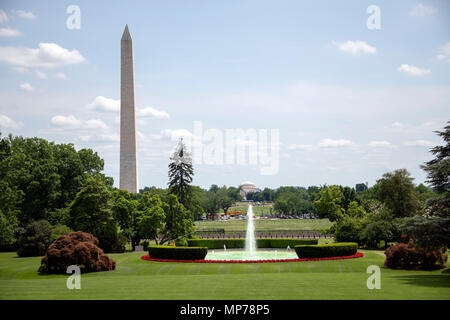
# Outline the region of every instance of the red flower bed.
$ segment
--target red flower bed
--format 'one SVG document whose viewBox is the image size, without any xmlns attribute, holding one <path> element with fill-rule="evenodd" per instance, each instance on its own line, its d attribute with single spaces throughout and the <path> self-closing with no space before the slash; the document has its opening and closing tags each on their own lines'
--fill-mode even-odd
<svg viewBox="0 0 450 320">
<path fill-rule="evenodd" d="M 143 260 L 149 261 L 166 262 L 173 262 L 196 263 L 258 263 L 281 262 L 292 262 L 311 261 L 334 260 L 351 259 L 356 258 L 360 258 L 364 256 L 362 253 L 357 252 L 356 254 L 349 256 L 334 257 L 318 258 L 312 258 L 308 259 L 306 258 L 302 259 L 296 258 L 298 259 L 287 259 L 253 260 L 184 260 L 162 259 L 157 259 L 151 258 L 148 254 L 140 258 Z"/>
</svg>

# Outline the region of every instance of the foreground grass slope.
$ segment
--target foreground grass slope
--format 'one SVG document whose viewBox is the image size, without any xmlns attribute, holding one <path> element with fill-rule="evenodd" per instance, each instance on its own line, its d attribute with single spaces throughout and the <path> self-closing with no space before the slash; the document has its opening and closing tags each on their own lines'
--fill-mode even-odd
<svg viewBox="0 0 450 320">
<path fill-rule="evenodd" d="M 381 251 L 362 251 L 366 257 L 352 260 L 254 264 L 197 264 L 152 262 L 140 260 L 141 253 L 111 254 L 112 258 L 117 261 L 117 271 L 86 274 L 82 275 L 81 290 L 67 290 L 66 285 L 67 275 L 39 275 L 37 271 L 40 261 L 40 257 L 26 258 L 18 258 L 15 253 L 0 253 L 0 299 L 437 299 L 450 299 L 450 273 L 417 271 L 406 271 L 381 269 L 381 290 L 369 290 L 366 286 L 367 277 L 366 270 L 369 265 L 383 265 L 384 258 Z"/>
</svg>

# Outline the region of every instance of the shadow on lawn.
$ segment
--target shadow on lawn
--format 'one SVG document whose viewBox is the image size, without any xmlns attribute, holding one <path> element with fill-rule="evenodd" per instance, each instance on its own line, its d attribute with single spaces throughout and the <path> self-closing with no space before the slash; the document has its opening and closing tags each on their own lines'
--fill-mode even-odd
<svg viewBox="0 0 450 320">
<path fill-rule="evenodd" d="M 439 274 L 432 274 L 426 275 L 428 274 L 412 275 L 398 276 L 395 278 L 407 284 L 422 286 L 435 287 L 450 288 L 450 274 L 446 273 Z"/>
</svg>

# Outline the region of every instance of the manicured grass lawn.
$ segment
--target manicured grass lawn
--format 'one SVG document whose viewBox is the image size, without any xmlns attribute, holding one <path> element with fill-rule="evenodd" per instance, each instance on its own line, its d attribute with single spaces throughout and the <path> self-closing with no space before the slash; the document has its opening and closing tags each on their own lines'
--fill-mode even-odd
<svg viewBox="0 0 450 320">
<path fill-rule="evenodd" d="M 259 231 L 278 230 L 317 230 L 329 228 L 332 224 L 328 219 L 279 219 L 275 220 L 269 219 L 257 219 L 255 222 L 255 229 Z M 247 227 L 247 220 L 236 220 L 232 219 L 227 221 L 213 220 L 196 221 L 195 226 L 197 231 L 222 228 L 226 231 L 245 231 Z"/>
<path fill-rule="evenodd" d="M 39 275 L 37 271 L 41 257 L 18 258 L 15 253 L 0 253 L 0 299 L 196 299 L 347 299 L 450 299 L 450 273 L 418 271 L 402 271 L 381 268 L 381 290 L 369 290 L 366 286 L 367 277 L 366 270 L 369 265 L 383 265 L 382 251 L 363 251 L 365 258 L 348 260 L 305 262 L 252 264 L 200 264 L 152 262 L 140 260 L 141 253 L 110 254 L 112 258 L 117 261 L 117 271 L 82 274 L 81 290 L 67 290 L 66 285 L 67 275 Z"/>
</svg>

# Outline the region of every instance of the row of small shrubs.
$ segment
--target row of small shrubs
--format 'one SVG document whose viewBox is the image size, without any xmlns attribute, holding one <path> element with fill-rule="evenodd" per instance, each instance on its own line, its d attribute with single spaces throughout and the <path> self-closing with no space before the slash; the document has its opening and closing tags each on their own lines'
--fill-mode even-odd
<svg viewBox="0 0 450 320">
<path fill-rule="evenodd" d="M 223 249 L 225 244 L 227 249 L 244 248 L 245 246 L 245 239 L 188 239 L 188 247 L 206 247 L 209 249 Z M 288 246 L 292 248 L 297 245 L 316 245 L 319 241 L 316 239 L 299 239 L 277 238 L 262 238 L 257 240 L 257 248 L 287 248 Z"/>
<path fill-rule="evenodd" d="M 299 258 L 320 258 L 331 257 L 350 256 L 356 254 L 358 245 L 357 243 L 347 242 L 340 243 L 327 244 L 315 245 L 299 245 L 295 246 L 295 250 Z"/>
<path fill-rule="evenodd" d="M 187 247 L 165 246 L 148 246 L 149 255 L 151 258 L 160 259 L 186 260 L 203 260 L 206 256 L 208 251 L 208 247 Z"/>
</svg>

